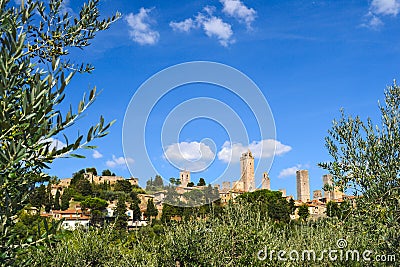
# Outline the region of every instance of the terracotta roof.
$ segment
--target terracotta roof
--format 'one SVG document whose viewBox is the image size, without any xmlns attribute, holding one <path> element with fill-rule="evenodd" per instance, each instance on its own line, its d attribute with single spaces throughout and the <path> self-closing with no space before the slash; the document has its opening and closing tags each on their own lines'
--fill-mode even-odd
<svg viewBox="0 0 400 267">
<path fill-rule="evenodd" d="M 68 217 L 66 218 L 62 218 L 66 221 L 70 221 L 83 220 L 88 220 L 91 218 L 88 216 L 80 216 L 82 217 L 78 217 L 74 218 L 76 217 L 68 218 Z"/>
<path fill-rule="evenodd" d="M 59 210 L 54 210 L 53 213 L 60 214 L 80 214 L 83 212 L 80 210 L 75 210 L 69 209 L 67 210 L 63 210 L 65 211 Z"/>
</svg>

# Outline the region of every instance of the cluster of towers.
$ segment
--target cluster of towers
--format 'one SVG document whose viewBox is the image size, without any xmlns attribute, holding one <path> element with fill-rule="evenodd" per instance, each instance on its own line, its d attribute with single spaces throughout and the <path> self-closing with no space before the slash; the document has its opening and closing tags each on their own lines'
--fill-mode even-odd
<svg viewBox="0 0 400 267">
<path fill-rule="evenodd" d="M 307 170 L 299 170 L 296 172 L 297 194 L 297 200 L 304 202 L 311 201 L 310 196 L 309 174 Z M 321 190 L 317 190 L 313 191 L 313 199 L 318 199 L 325 198 L 327 201 L 340 199 L 343 197 L 343 193 L 336 186 L 332 189 L 326 188 L 323 192 L 323 196 Z M 332 186 L 333 184 L 332 175 L 327 174 L 322 177 L 324 187 L 325 185 Z"/>
<path fill-rule="evenodd" d="M 256 190 L 254 172 L 254 157 L 249 149 L 248 151 L 242 154 L 240 160 L 240 167 L 241 175 L 238 181 L 233 182 L 232 190 L 235 190 L 243 192 L 250 192 Z M 308 170 L 298 170 L 296 173 L 297 199 L 298 201 L 305 202 L 311 201 L 309 177 Z M 322 197 L 322 190 L 317 190 L 313 191 L 313 199 L 321 199 L 323 196 L 327 201 L 342 198 L 343 193 L 342 193 L 336 188 L 332 190 L 324 190 L 324 194 Z M 187 187 L 188 183 L 190 183 L 190 171 L 185 170 L 180 172 L 180 183 L 182 187 Z M 270 179 L 267 172 L 264 172 L 262 179 L 261 189 L 266 189 L 270 190 Z M 323 184 L 331 186 L 332 184 L 332 176 L 328 174 L 323 176 Z M 231 182 L 223 182 L 221 190 L 223 192 L 228 192 L 230 189 Z M 279 189 L 282 193 L 282 197 L 286 197 L 286 189 Z"/>
</svg>

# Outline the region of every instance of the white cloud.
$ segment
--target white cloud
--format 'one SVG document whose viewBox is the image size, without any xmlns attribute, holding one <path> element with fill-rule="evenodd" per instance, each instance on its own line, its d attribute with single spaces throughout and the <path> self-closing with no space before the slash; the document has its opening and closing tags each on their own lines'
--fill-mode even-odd
<svg viewBox="0 0 400 267">
<path fill-rule="evenodd" d="M 208 37 L 212 37 L 214 36 L 218 39 L 220 44 L 225 47 L 234 42 L 231 38 L 233 34 L 233 32 L 231 28 L 231 25 L 222 21 L 222 19 L 215 17 L 211 17 L 203 22 L 203 28 Z"/>
<path fill-rule="evenodd" d="M 192 171 L 200 171 L 207 167 L 214 159 L 215 155 L 211 148 L 207 145 L 201 142 L 192 141 L 194 142 L 184 142 L 176 143 L 169 145 L 165 148 L 164 154 L 164 158 L 174 165 L 180 169 L 186 169 Z"/>
<path fill-rule="evenodd" d="M 370 7 L 370 11 L 375 14 L 380 15 L 391 15 L 395 16 L 399 13 L 400 9 L 400 5 L 399 1 L 395 0 L 373 0 L 371 3 Z"/>
<path fill-rule="evenodd" d="M 218 159 L 226 163 L 231 162 L 239 162 L 240 160 L 241 154 L 246 152 L 249 148 L 255 158 L 269 158 L 275 155 L 282 155 L 288 152 L 292 149 L 290 146 L 285 145 L 278 141 L 273 139 L 266 139 L 259 141 L 254 141 L 247 146 L 240 143 L 235 143 L 231 144 L 228 140 L 224 143 L 221 149 L 218 153 Z"/>
<path fill-rule="evenodd" d="M 180 22 L 170 22 L 170 26 L 174 31 L 189 32 L 194 29 L 202 28 L 207 36 L 211 38 L 213 37 L 217 38 L 219 42 L 222 46 L 226 47 L 230 44 L 234 43 L 234 40 L 232 39 L 233 33 L 232 27 L 229 23 L 225 22 L 220 18 L 213 15 L 215 11 L 215 7 L 211 6 L 206 6 L 194 19 L 190 18 L 184 20 Z"/>
<path fill-rule="evenodd" d="M 103 156 L 98 150 L 94 150 L 92 156 L 94 157 L 92 158 L 98 159 L 103 157 Z"/>
<path fill-rule="evenodd" d="M 384 24 L 382 21 L 381 17 L 384 16 L 393 16 L 393 17 L 397 16 L 400 11 L 400 1 L 398 0 L 373 0 L 370 5 L 369 7 L 369 11 L 365 16 L 365 20 L 366 22 L 361 24 L 361 26 L 369 28 L 376 30 Z"/>
<path fill-rule="evenodd" d="M 251 29 L 251 25 L 254 20 L 255 20 L 257 12 L 252 8 L 248 8 L 244 3 L 239 0 L 220 0 L 220 1 L 223 5 L 223 9 L 222 11 L 226 14 L 235 18 L 239 21 L 246 24 L 247 29 Z"/>
<path fill-rule="evenodd" d="M 152 9 L 146 9 L 142 7 L 138 14 L 129 13 L 125 18 L 125 19 L 128 24 L 130 28 L 129 33 L 132 40 L 142 45 L 152 45 L 158 42 L 159 38 L 159 33 L 151 28 L 151 24 L 154 22 L 149 15 Z"/>
<path fill-rule="evenodd" d="M 53 138 L 50 138 L 46 139 L 42 141 L 39 142 L 42 143 L 46 143 L 51 142 L 49 148 L 51 150 L 53 150 L 55 147 L 58 151 L 59 150 L 67 146 L 66 145 L 66 144 L 57 139 Z"/>
<path fill-rule="evenodd" d="M 296 166 L 291 167 L 281 170 L 281 171 L 278 176 L 280 178 L 291 176 L 292 176 L 296 175 L 296 171 L 301 169 L 302 167 L 302 165 L 301 164 L 297 164 Z"/>
<path fill-rule="evenodd" d="M 128 157 L 128 158 L 125 159 L 124 157 L 117 157 L 114 155 L 113 155 L 111 160 L 106 161 L 106 165 L 111 168 L 113 168 L 119 166 L 126 166 L 127 162 L 129 164 L 133 164 L 134 162 L 134 160 L 133 159 Z"/>
<path fill-rule="evenodd" d="M 172 22 L 172 20 L 169 24 L 171 28 L 175 31 L 188 32 L 193 28 L 195 28 L 197 27 L 196 23 L 193 19 L 189 18 L 183 21 L 179 22 Z"/>
</svg>

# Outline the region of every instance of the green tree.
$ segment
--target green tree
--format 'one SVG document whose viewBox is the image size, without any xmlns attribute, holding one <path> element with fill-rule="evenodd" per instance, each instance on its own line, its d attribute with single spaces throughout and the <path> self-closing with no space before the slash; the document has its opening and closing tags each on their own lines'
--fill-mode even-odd
<svg viewBox="0 0 400 267">
<path fill-rule="evenodd" d="M 42 184 L 38 187 L 34 188 L 33 192 L 31 193 L 29 201 L 31 205 L 39 209 L 40 210 L 42 206 L 43 206 L 45 202 L 46 192 L 46 188 L 44 184 Z"/>
<path fill-rule="evenodd" d="M 399 185 L 400 173 L 400 100 L 400 87 L 395 83 L 385 91 L 385 105 L 378 105 L 381 113 L 381 123 L 380 127 L 373 124 L 371 119 L 368 118 L 367 122 L 363 122 L 359 116 L 354 117 L 346 116 L 342 109 L 342 118 L 338 121 L 334 120 L 332 129 L 328 131 L 329 135 L 326 139 L 326 146 L 330 155 L 333 157 L 333 161 L 326 163 L 320 163 L 321 167 L 328 170 L 333 174 L 335 185 L 343 189 L 351 189 L 364 197 L 359 201 L 369 204 L 362 207 L 366 209 L 368 205 L 371 210 L 378 210 L 377 205 L 384 205 L 392 215 L 396 214 L 397 219 L 400 214 L 394 208 L 399 203 L 400 197 L 400 189 Z"/>
<path fill-rule="evenodd" d="M 155 188 L 154 183 L 152 178 L 151 176 L 150 180 L 147 180 L 146 183 L 146 191 L 155 191 Z"/>
<path fill-rule="evenodd" d="M 133 221 L 137 221 L 141 219 L 141 211 L 139 206 L 139 202 L 135 202 L 137 201 L 131 203 L 130 208 L 131 209 L 133 214 L 132 213 L 132 217 Z"/>
<path fill-rule="evenodd" d="M 287 201 L 283 198 L 282 197 L 280 198 L 276 198 L 269 200 L 267 205 L 268 211 L 268 216 L 272 219 L 276 221 L 283 222 L 289 222 L 290 220 L 290 208 Z"/>
<path fill-rule="evenodd" d="M 289 208 L 290 214 L 294 214 L 295 210 L 296 210 L 295 203 L 294 199 L 292 198 L 290 198 L 289 203 Z"/>
<path fill-rule="evenodd" d="M 306 221 L 309 216 L 310 215 L 308 205 L 305 203 L 303 204 L 302 205 L 298 207 L 298 214 L 301 220 Z"/>
<path fill-rule="evenodd" d="M 102 176 L 111 176 L 111 171 L 108 169 L 102 171 Z"/>
<path fill-rule="evenodd" d="M 180 179 L 172 177 L 169 179 L 171 185 L 176 186 L 180 185 Z"/>
<path fill-rule="evenodd" d="M 205 180 L 203 179 L 205 178 L 200 178 L 198 183 L 197 186 L 205 186 L 206 184 Z"/>
<path fill-rule="evenodd" d="M 128 194 L 131 192 L 132 192 L 133 187 L 131 183 L 128 181 L 124 179 L 125 180 L 119 180 L 115 183 L 114 187 L 114 191 L 120 191 L 124 192 Z"/>
<path fill-rule="evenodd" d="M 56 210 L 60 210 L 61 206 L 60 205 L 60 193 L 58 189 L 57 189 L 54 200 L 53 209 Z"/>
<path fill-rule="evenodd" d="M 255 210 L 259 210 L 263 216 L 267 216 L 271 218 L 276 221 L 280 221 L 285 222 L 289 221 L 290 217 L 290 209 L 289 204 L 286 199 L 282 197 L 282 193 L 278 191 L 272 191 L 264 189 L 265 190 L 259 190 L 252 192 L 248 192 L 241 195 L 236 199 L 239 203 L 248 204 Z"/>
<path fill-rule="evenodd" d="M 118 200 L 115 210 L 116 215 L 115 228 L 119 230 L 125 230 L 127 227 L 127 223 L 128 217 L 126 214 L 127 210 L 126 205 L 126 200 L 124 197 L 120 197 Z"/>
<path fill-rule="evenodd" d="M 100 198 L 95 197 L 95 198 L 90 197 L 85 199 L 85 200 L 81 202 L 81 208 L 85 210 L 86 210 L 90 209 L 91 221 L 93 225 L 99 225 L 101 226 L 103 222 L 105 210 L 108 205 L 107 201 Z"/>
<path fill-rule="evenodd" d="M 93 175 L 97 175 L 97 171 L 95 167 L 90 167 L 92 168 L 86 168 L 86 173 L 90 173 L 89 172 L 93 174 Z"/>
<path fill-rule="evenodd" d="M 353 209 L 350 203 L 346 200 L 347 201 L 343 201 L 340 205 L 340 217 L 338 217 L 342 220 L 347 220 L 350 214 L 353 210 Z"/>
<path fill-rule="evenodd" d="M 53 206 L 54 202 L 53 197 L 51 191 L 51 183 L 48 183 L 47 187 L 46 188 L 45 200 L 44 202 L 45 210 L 46 212 L 50 212 L 50 211 Z"/>
<path fill-rule="evenodd" d="M 153 184 L 156 189 L 161 189 L 159 190 L 163 189 L 164 186 L 162 177 L 160 175 L 156 175 L 154 180 Z"/>
<path fill-rule="evenodd" d="M 158 211 L 154 204 L 153 199 L 149 198 L 148 200 L 146 209 L 145 213 L 144 213 L 148 220 L 152 221 L 152 218 L 157 216 L 158 215 Z"/>
<path fill-rule="evenodd" d="M 71 197 L 70 189 L 69 191 L 67 187 L 66 189 L 63 190 L 63 193 L 61 197 L 61 210 L 67 210 L 69 208 L 69 204 Z"/>
<path fill-rule="evenodd" d="M 326 213 L 328 217 L 340 217 L 340 209 L 338 203 L 334 201 L 329 201 L 326 206 Z"/>
<path fill-rule="evenodd" d="M 343 192 L 348 191 L 359 197 L 355 201 L 357 207 L 353 212 L 355 218 L 370 226 L 371 232 L 375 232 L 377 228 L 392 229 L 393 233 L 387 236 L 384 245 L 388 248 L 387 254 L 393 253 L 400 242 L 400 211 L 399 207 L 400 199 L 400 87 L 394 82 L 392 86 L 386 87 L 384 105 L 379 104 L 380 115 L 381 119 L 379 125 L 374 124 L 369 117 L 365 122 L 358 116 L 347 116 L 342 109 L 340 120 L 334 120 L 332 128 L 328 131 L 329 135 L 326 139 L 326 146 L 333 161 L 319 164 L 322 168 L 328 170 L 333 176 L 333 184 Z"/>
<path fill-rule="evenodd" d="M 92 184 L 86 179 L 81 179 L 83 180 L 79 180 L 75 186 L 75 190 L 83 196 L 89 196 L 91 195 L 93 191 L 92 188 Z"/>
<path fill-rule="evenodd" d="M 83 157 L 72 152 L 82 148 L 90 148 L 86 144 L 95 138 L 104 136 L 110 124 L 105 124 L 102 116 L 99 123 L 89 129 L 87 135 L 80 135 L 74 140 L 64 139 L 65 146 L 57 146 L 57 140 L 68 127 L 72 126 L 94 100 L 97 94 L 95 89 L 91 91 L 88 97 L 78 103 L 77 111 L 73 111 L 72 107 L 64 113 L 60 108 L 61 104 L 65 107 L 65 91 L 75 74 L 79 72 L 89 72 L 93 70 L 93 66 L 71 64 L 67 56 L 70 49 L 86 47 L 97 32 L 106 29 L 117 17 L 99 20 L 98 0 L 89 0 L 75 15 L 62 12 L 62 0 L 52 0 L 44 2 L 28 0 L 19 5 L 13 5 L 7 0 L 1 0 L 0 5 L 0 79 L 0 144 L 0 215 L 0 261 L 7 265 L 12 264 L 16 250 L 29 242 L 13 237 L 14 218 L 27 202 L 36 183 L 48 181 L 50 177 L 43 171 L 54 159 L 64 157 Z"/>
<path fill-rule="evenodd" d="M 73 173 L 72 178 L 70 184 L 70 186 L 74 186 L 80 181 L 85 179 L 84 177 L 85 171 L 86 170 L 82 169 L 81 170 L 75 173 Z"/>
<path fill-rule="evenodd" d="M 194 187 L 194 182 L 189 182 L 187 185 L 187 187 Z"/>
</svg>

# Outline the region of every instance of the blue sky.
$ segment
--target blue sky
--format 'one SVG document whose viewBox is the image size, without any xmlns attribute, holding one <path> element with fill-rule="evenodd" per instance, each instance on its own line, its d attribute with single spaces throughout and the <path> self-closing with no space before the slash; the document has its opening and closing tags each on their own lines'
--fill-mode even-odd
<svg viewBox="0 0 400 267">
<path fill-rule="evenodd" d="M 251 107 L 238 97 L 218 86 L 207 84 L 191 84 L 177 88 L 161 98 L 149 115 L 146 126 L 130 121 L 132 128 L 132 139 L 146 128 L 146 146 L 150 160 L 156 169 L 145 168 L 140 164 L 142 155 L 133 155 L 126 157 L 132 172 L 126 167 L 122 141 L 122 131 L 125 113 L 131 99 L 140 86 L 153 75 L 170 66 L 191 61 L 212 61 L 230 66 L 245 74 L 258 86 L 268 103 L 275 120 L 277 153 L 270 170 L 271 184 L 272 189 L 286 188 L 289 195 L 296 195 L 294 170 L 299 169 L 309 169 L 311 190 L 321 189 L 324 171 L 317 167 L 318 162 L 331 160 L 324 146 L 324 138 L 334 118 L 339 118 L 339 109 L 343 107 L 347 113 L 365 118 L 369 116 L 377 123 L 379 118 L 377 101 L 383 98 L 383 89 L 400 75 L 397 71 L 400 54 L 398 39 L 400 2 L 392 0 L 354 1 L 285 1 L 223 0 L 213 1 L 101 1 L 100 10 L 105 17 L 118 11 L 122 13 L 122 18 L 112 25 L 110 29 L 99 34 L 90 47 L 82 51 L 71 51 L 71 58 L 76 61 L 84 60 L 93 64 L 96 68 L 93 74 L 76 76 L 69 89 L 66 103 L 77 103 L 83 93 L 94 86 L 103 91 L 84 117 L 68 133 L 71 137 L 75 136 L 78 129 L 83 133 L 102 114 L 108 120 L 117 120 L 107 137 L 94 142 L 98 147 L 95 151 L 82 151 L 86 159 L 56 159 L 48 173 L 63 178 L 70 177 L 72 173 L 82 168 L 95 166 L 99 171 L 108 168 L 119 175 L 139 177 L 141 184 L 159 172 L 165 179 L 178 176 L 178 171 L 166 160 L 163 148 L 179 163 L 179 158 L 175 153 L 177 147 L 184 151 L 186 159 L 197 159 L 200 147 L 206 165 L 211 164 L 206 170 L 192 175 L 195 182 L 202 176 L 208 182 L 212 182 L 223 173 L 230 161 L 231 170 L 222 179 L 233 180 L 239 179 L 239 166 L 236 154 L 250 146 L 255 151 L 268 142 L 259 139 L 259 131 Z M 162 125 L 173 109 L 186 101 L 206 97 L 225 103 L 241 118 L 248 135 L 248 144 L 241 140 L 233 140 L 227 145 L 229 137 L 226 128 L 238 130 L 240 125 L 227 118 L 224 125 L 219 124 L 211 119 L 197 119 L 175 128 L 182 128 L 176 142 L 160 143 Z M 78 10 L 78 1 L 70 1 L 66 7 L 74 12 Z M 224 148 L 234 152 L 229 160 L 223 152 Z M 263 158 L 255 161 L 269 160 L 267 144 Z M 258 169 L 255 176 L 260 177 L 265 169 Z M 139 104 L 132 108 L 140 110 Z"/>
</svg>

